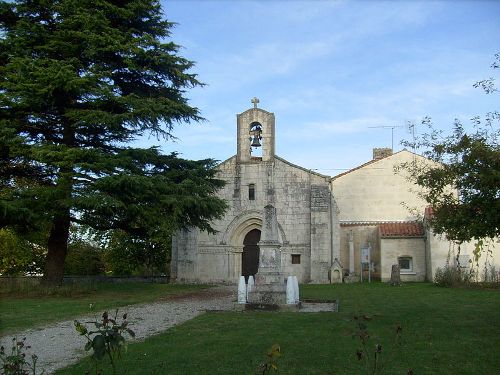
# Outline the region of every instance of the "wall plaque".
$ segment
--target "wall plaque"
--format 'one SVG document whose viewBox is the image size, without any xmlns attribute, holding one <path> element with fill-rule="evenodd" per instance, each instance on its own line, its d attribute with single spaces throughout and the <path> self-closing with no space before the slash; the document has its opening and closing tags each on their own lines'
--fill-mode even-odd
<svg viewBox="0 0 500 375">
<path fill-rule="evenodd" d="M 328 211 L 330 203 L 330 192 L 328 186 L 315 185 L 311 185 L 311 211 Z"/>
</svg>

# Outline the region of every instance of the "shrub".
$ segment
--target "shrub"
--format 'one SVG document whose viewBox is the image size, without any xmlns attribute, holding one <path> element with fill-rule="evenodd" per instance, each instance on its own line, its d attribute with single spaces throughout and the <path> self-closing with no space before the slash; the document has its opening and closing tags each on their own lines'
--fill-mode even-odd
<svg viewBox="0 0 500 375">
<path fill-rule="evenodd" d="M 166 273 L 166 268 L 170 252 L 170 238 L 153 238 L 146 240 L 135 238 L 121 231 L 117 230 L 112 235 L 104 254 L 106 270 L 114 275 L 125 276 L 125 275 L 144 276 L 152 276 Z"/>
<path fill-rule="evenodd" d="M 472 275 L 470 271 L 467 271 L 459 267 L 446 265 L 444 268 L 437 268 L 434 279 L 434 283 L 439 286 L 446 287 L 450 287 L 468 285 L 472 280 Z"/>
<path fill-rule="evenodd" d="M 103 274 L 105 269 L 101 249 L 83 241 L 75 241 L 77 242 L 70 243 L 68 247 L 68 254 L 65 260 L 65 275 L 94 275 Z"/>
<path fill-rule="evenodd" d="M 0 349 L 0 362 L 2 374 L 7 375 L 30 375 L 28 374 L 37 375 L 37 370 L 36 365 L 38 357 L 34 354 L 31 357 L 31 362 L 27 362 L 25 350 L 30 348 L 30 346 L 26 346 L 25 343 L 26 337 L 19 341 L 15 336 L 12 340 L 12 345 L 10 354 L 6 353 L 3 345 Z M 41 374 L 46 373 L 43 370 Z"/>
<path fill-rule="evenodd" d="M 128 328 L 127 314 L 123 314 L 121 324 L 117 320 L 118 310 L 116 310 L 114 318 L 109 316 L 107 311 L 102 314 L 102 320 L 98 321 L 92 322 L 95 327 L 93 331 L 86 328 L 83 324 L 76 320 L 73 322 L 78 333 L 86 338 L 85 350 L 88 351 L 92 349 L 92 358 L 96 363 L 96 374 L 100 374 L 97 364 L 106 357 L 108 358 L 112 367 L 113 374 L 116 374 L 116 361 L 120 356 L 123 348 L 126 348 L 126 341 L 123 334 L 128 333 L 131 337 L 135 337 L 135 332 Z"/>
<path fill-rule="evenodd" d="M 38 245 L 20 237 L 12 231 L 8 229 L 2 228 L 0 231 L 0 274 L 5 275 L 18 275 L 40 273 L 44 263 L 46 251 L 46 249 Z"/>
</svg>

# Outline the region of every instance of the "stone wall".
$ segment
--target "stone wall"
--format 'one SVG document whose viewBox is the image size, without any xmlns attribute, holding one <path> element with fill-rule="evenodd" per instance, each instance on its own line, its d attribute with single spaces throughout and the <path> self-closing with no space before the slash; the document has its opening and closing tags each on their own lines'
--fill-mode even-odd
<svg viewBox="0 0 500 375">
<path fill-rule="evenodd" d="M 379 230 L 377 224 L 371 225 L 344 225 L 346 224 L 340 226 L 340 246 L 341 252 L 340 261 L 344 271 L 344 274 L 349 272 L 349 233 L 352 232 L 354 247 L 354 271 L 356 275 L 360 275 L 361 267 L 361 248 L 371 245 L 371 260 L 374 265 L 371 275 L 375 280 L 380 279 L 381 275 L 379 234 Z M 366 271 L 362 278 L 367 280 L 368 276 Z"/>
<path fill-rule="evenodd" d="M 215 282 L 237 282 L 241 271 L 241 254 L 243 250 L 243 238 L 251 229 L 260 229 L 262 224 L 262 209 L 269 203 L 276 208 L 283 263 L 284 276 L 297 275 L 299 282 L 328 282 L 328 272 L 332 259 L 332 224 L 331 195 L 329 189 L 329 178 L 294 165 L 276 156 L 272 161 L 253 160 L 238 163 L 235 156 L 219 165 L 219 177 L 227 183 L 218 195 L 228 201 L 230 207 L 223 218 L 212 223 L 217 232 L 214 236 L 204 232 L 196 233 L 196 237 L 185 233 L 174 240 L 173 261 L 177 264 L 172 271 L 178 281 Z M 255 200 L 249 199 L 249 187 L 252 183 L 255 189 Z M 292 264 L 292 255 L 300 255 L 300 264 Z"/>
<path fill-rule="evenodd" d="M 425 281 L 426 277 L 426 266 L 425 243 L 425 238 L 383 238 L 380 240 L 381 256 L 381 281 L 389 281 L 391 276 L 391 268 L 393 264 L 398 264 L 398 257 L 412 257 L 412 272 L 407 272 L 401 271 L 401 279 L 403 282 L 408 281 Z"/>
<path fill-rule="evenodd" d="M 426 252 L 427 273 L 426 278 L 429 281 L 433 281 L 438 268 L 444 268 L 448 260 L 450 265 L 456 265 L 456 256 L 459 255 L 459 247 L 460 249 L 461 267 L 469 268 L 468 260 L 474 258 L 473 253 L 475 249 L 475 241 L 463 243 L 459 246 L 443 239 L 443 236 L 434 234 L 430 227 L 427 231 Z M 489 245 L 486 239 L 484 249 L 479 259 L 479 276 L 478 280 L 483 281 L 485 274 L 485 265 L 489 272 L 493 266 L 497 272 L 500 270 L 500 239 L 497 238 L 490 240 Z"/>
<path fill-rule="evenodd" d="M 407 208 L 415 209 L 423 214 L 426 204 L 417 194 L 418 189 L 416 185 L 409 183 L 403 175 L 395 173 L 394 167 L 404 162 L 411 162 L 413 158 L 424 159 L 407 151 L 402 151 L 385 158 L 370 162 L 347 173 L 332 178 L 332 191 L 340 211 L 340 222 L 359 221 L 404 221 L 417 219 Z"/>
</svg>

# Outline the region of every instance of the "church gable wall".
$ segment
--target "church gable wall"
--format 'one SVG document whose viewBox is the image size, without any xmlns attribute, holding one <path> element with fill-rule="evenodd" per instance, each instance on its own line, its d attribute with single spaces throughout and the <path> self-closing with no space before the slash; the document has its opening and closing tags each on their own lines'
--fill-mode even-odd
<svg viewBox="0 0 500 375">
<path fill-rule="evenodd" d="M 311 213 L 311 186 L 320 186 L 330 196 L 328 178 L 310 172 L 277 158 L 271 162 L 253 161 L 245 163 L 237 163 L 235 158 L 230 158 L 219 166 L 219 178 L 226 180 L 226 186 L 219 192 L 219 196 L 227 200 L 230 206 L 223 219 L 213 222 L 213 227 L 219 232 L 213 236 L 203 232 L 199 233 L 197 248 L 192 250 L 197 254 L 198 276 L 202 281 L 220 282 L 224 279 L 237 280 L 239 270 L 241 266 L 242 236 L 255 226 L 244 226 L 253 218 L 261 219 L 263 207 L 271 203 L 277 209 L 277 218 L 280 228 L 280 236 L 283 242 L 282 251 L 282 263 L 285 274 L 296 275 L 301 282 L 311 281 L 311 267 L 324 266 L 316 277 L 321 282 L 326 281 L 331 257 L 330 208 L 329 204 L 317 213 Z M 314 253 L 311 261 L 311 242 L 320 250 Z M 254 199 L 249 199 L 249 185 L 254 187 Z M 300 257 L 300 264 L 292 264 L 292 255 Z M 311 233 L 311 217 L 314 221 L 313 230 Z"/>
<path fill-rule="evenodd" d="M 406 180 L 404 176 L 395 173 L 394 167 L 404 162 L 410 162 L 415 158 L 424 159 L 407 151 L 402 151 L 393 155 L 366 165 L 332 179 L 332 190 L 340 210 L 340 221 L 406 221 L 417 219 L 407 208 L 415 209 L 423 214 L 426 202 L 417 196 L 418 187 Z"/>
</svg>

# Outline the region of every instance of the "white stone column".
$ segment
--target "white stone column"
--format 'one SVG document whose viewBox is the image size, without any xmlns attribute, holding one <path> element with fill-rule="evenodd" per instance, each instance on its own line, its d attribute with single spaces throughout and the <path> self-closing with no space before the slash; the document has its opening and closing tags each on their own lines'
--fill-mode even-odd
<svg viewBox="0 0 500 375">
<path fill-rule="evenodd" d="M 247 300 L 247 294 L 246 289 L 245 278 L 244 276 L 240 276 L 239 280 L 238 289 L 238 304 L 245 304 Z"/>
<path fill-rule="evenodd" d="M 355 270 L 354 265 L 355 267 L 354 260 L 354 243 L 353 234 L 352 230 L 351 230 L 348 235 L 349 247 L 349 272 L 350 274 L 354 274 Z"/>
<path fill-rule="evenodd" d="M 229 260 L 228 265 L 228 269 L 229 279 L 233 282 L 237 283 L 241 274 L 241 268 L 242 258 L 241 260 L 243 248 L 242 246 L 236 246 L 232 247 L 228 256 Z"/>
<path fill-rule="evenodd" d="M 248 295 L 253 289 L 255 284 L 254 279 L 254 278 L 251 274 L 248 279 L 247 290 L 247 302 L 248 300 Z"/>
<path fill-rule="evenodd" d="M 293 276 L 293 283 L 295 299 L 295 303 L 299 303 L 300 302 L 299 287 L 297 276 Z"/>
<path fill-rule="evenodd" d="M 289 304 L 295 304 L 295 292 L 293 276 L 288 276 L 287 280 L 286 291 L 286 303 Z"/>
</svg>

